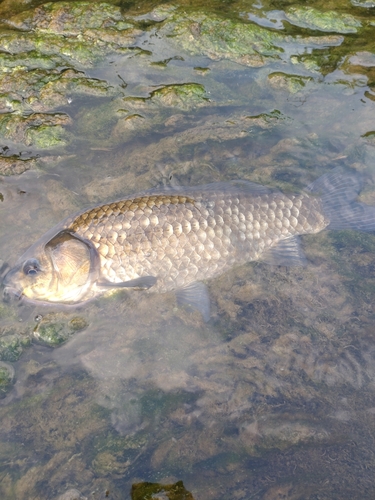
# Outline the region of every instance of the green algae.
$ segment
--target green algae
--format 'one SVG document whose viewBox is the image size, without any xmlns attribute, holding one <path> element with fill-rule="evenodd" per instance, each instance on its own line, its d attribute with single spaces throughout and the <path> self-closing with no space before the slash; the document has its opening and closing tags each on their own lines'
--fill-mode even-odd
<svg viewBox="0 0 375 500">
<path fill-rule="evenodd" d="M 57 314 L 51 314 L 42 318 L 40 322 L 35 326 L 33 334 L 35 339 L 45 345 L 52 347 L 56 347 L 61 345 L 74 335 L 76 332 L 84 330 L 88 325 L 87 321 L 81 317 L 75 317 L 67 322 L 66 319 L 62 318 Z"/>
<path fill-rule="evenodd" d="M 152 52 L 135 48 L 138 36 L 155 34 L 168 41 L 169 46 L 187 51 L 193 55 L 204 55 L 215 61 L 224 59 L 247 66 L 259 66 L 285 58 L 285 47 L 315 44 L 321 48 L 342 43 L 337 37 L 291 37 L 233 17 L 227 19 L 215 14 L 187 12 L 174 6 L 162 6 L 147 14 L 146 19 L 126 18 L 118 7 L 103 3 L 77 2 L 55 2 L 39 6 L 12 17 L 7 22 L 14 30 L 0 34 L 0 54 L 4 68 L 0 78 L 0 106 L 9 113 L 1 118 L 0 133 L 3 138 L 42 150 L 66 147 L 73 144 L 74 136 L 65 128 L 73 122 L 67 118 L 65 123 L 56 123 L 47 118 L 36 125 L 30 124 L 28 114 L 33 112 L 46 114 L 63 106 L 68 107 L 80 97 L 114 97 L 124 92 L 105 81 L 88 77 L 81 69 L 96 66 L 111 54 L 122 54 L 131 48 L 134 57 L 147 52 L 147 58 L 153 58 Z M 169 119 L 174 109 L 186 112 L 216 104 L 242 106 L 248 96 L 237 95 L 235 101 L 226 88 L 211 79 L 209 91 L 200 83 L 195 82 L 165 85 L 151 91 L 147 98 L 127 97 L 122 101 L 79 103 L 79 110 L 75 109 L 75 129 L 92 143 L 96 141 L 110 141 L 109 147 L 139 135 L 150 134 Z M 291 94 L 302 92 L 310 80 L 305 76 L 282 76 L 274 73 L 268 78 L 272 87 L 287 90 Z M 319 71 L 319 58 L 297 55 L 295 61 L 311 71 Z M 164 65 L 182 57 L 174 55 L 164 60 Z"/>
<path fill-rule="evenodd" d="M 297 46 L 309 44 L 324 45 L 334 45 L 341 44 L 343 39 L 334 35 L 323 37 L 304 37 L 299 35 L 294 37 L 264 28 L 254 23 L 247 23 L 234 19 L 228 19 L 212 14 L 208 16 L 202 12 L 188 14 L 182 11 L 177 10 L 166 20 L 158 31 L 163 36 L 170 38 L 171 43 L 182 48 L 187 52 L 193 55 L 204 55 L 215 61 L 226 59 L 246 66 L 257 67 L 283 59 L 285 55 L 284 46 L 288 44 L 289 50 L 295 45 L 295 50 L 298 54 Z"/>
<path fill-rule="evenodd" d="M 61 147 L 65 146 L 70 142 L 70 138 L 66 131 L 62 126 L 58 125 L 40 125 L 40 126 L 28 128 L 25 134 L 25 144 L 30 146 L 34 146 L 39 149 L 50 149 L 56 147 Z"/>
<path fill-rule="evenodd" d="M 35 50 L 33 50 L 26 52 L 21 52 L 16 54 L 12 54 L 0 52 L 0 67 L 2 73 L 11 73 L 15 70 L 28 70 L 37 69 L 50 70 L 55 68 L 64 64 L 64 59 L 56 54 L 45 55 Z"/>
<path fill-rule="evenodd" d="M 108 3 L 102 2 L 66 2 L 52 2 L 46 3 L 36 8 L 31 15 L 29 10 L 9 18 L 8 22 L 10 26 L 23 30 L 36 30 L 49 33 L 57 33 L 69 35 L 79 35 L 83 30 L 100 28 L 105 24 L 109 26 L 116 25 L 116 21 L 122 21 L 122 17 L 120 9 Z"/>
<path fill-rule="evenodd" d="M 21 46 L 23 41 L 30 51 L 31 46 L 43 54 L 59 54 L 64 58 L 68 58 L 89 66 L 95 61 L 103 57 L 107 52 L 129 47 L 135 41 L 135 37 L 140 34 L 140 30 L 134 30 L 134 23 L 124 20 L 119 8 L 106 3 L 76 2 L 56 2 L 54 3 L 47 3 L 33 10 L 24 12 L 11 18 L 7 21 L 11 27 L 21 30 L 23 36 L 19 37 L 13 34 L 3 34 L 0 43 L 9 44 L 4 48 L 13 48 L 13 52 L 19 52 L 16 45 Z"/>
<path fill-rule="evenodd" d="M 0 137 L 6 138 L 19 143 L 23 143 L 29 146 L 34 145 L 39 149 L 47 149 L 58 146 L 63 146 L 68 143 L 69 135 L 63 126 L 69 124 L 71 121 L 67 115 L 59 113 L 54 114 L 34 113 L 24 116 L 8 113 L 0 116 Z"/>
<path fill-rule="evenodd" d="M 332 32 L 345 34 L 354 33 L 362 26 L 360 21 L 350 14 L 341 14 L 335 11 L 327 11 L 323 12 L 311 7 L 297 6 L 299 7 L 290 7 L 286 12 L 286 19 L 297 26 L 305 28 L 327 32 Z"/>
<path fill-rule="evenodd" d="M 30 346 L 31 342 L 30 338 L 28 336 L 24 336 L 17 334 L 11 334 L 0 337 L 0 361 L 8 361 L 12 362 L 17 361 L 22 354 L 26 348 Z"/>
</svg>

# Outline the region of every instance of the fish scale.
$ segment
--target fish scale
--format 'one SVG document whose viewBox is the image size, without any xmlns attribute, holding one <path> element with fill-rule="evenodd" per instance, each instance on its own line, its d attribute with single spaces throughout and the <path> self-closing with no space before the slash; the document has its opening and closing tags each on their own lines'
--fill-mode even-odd
<svg viewBox="0 0 375 500">
<path fill-rule="evenodd" d="M 71 304 L 89 300 L 101 294 L 121 288 L 140 289 L 163 292 L 175 289 L 178 303 L 187 303 L 200 311 L 206 321 L 210 316 L 210 302 L 208 292 L 202 281 L 215 277 L 233 266 L 260 259 L 268 263 L 280 265 L 300 265 L 306 263 L 300 244 L 299 235 L 319 232 L 324 229 L 353 229 L 370 232 L 375 230 L 375 208 L 356 201 L 362 185 L 362 176 L 354 171 L 345 175 L 341 169 L 335 169 L 318 179 L 300 194 L 285 194 L 245 181 L 238 181 L 170 190 L 145 192 L 125 199 L 92 208 L 70 218 L 51 229 L 28 249 L 3 278 L 4 299 L 25 297 L 29 300 Z"/>
<path fill-rule="evenodd" d="M 99 254 L 102 274 L 109 282 L 119 283 L 149 275 L 158 277 L 154 289 L 160 292 L 183 287 L 192 282 L 212 278 L 236 264 L 259 259 L 262 253 L 280 240 L 299 234 L 314 233 L 323 229 L 329 222 L 323 213 L 320 200 L 307 194 L 287 196 L 281 193 L 266 193 L 261 195 L 245 191 L 234 196 L 232 192 L 218 191 L 191 192 L 187 195 L 150 195 L 120 201 L 88 210 L 67 223 L 66 228 L 93 243 Z"/>
</svg>

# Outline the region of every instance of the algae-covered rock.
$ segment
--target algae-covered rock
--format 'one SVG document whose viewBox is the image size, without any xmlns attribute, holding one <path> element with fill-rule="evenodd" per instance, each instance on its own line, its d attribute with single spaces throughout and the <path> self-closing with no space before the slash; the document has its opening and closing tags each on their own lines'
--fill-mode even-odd
<svg viewBox="0 0 375 500">
<path fill-rule="evenodd" d="M 249 24 L 230 19 L 226 19 L 213 15 L 208 16 L 202 13 L 190 14 L 189 16 L 176 12 L 168 21 L 161 30 L 162 34 L 172 37 L 172 42 L 192 54 L 203 54 L 214 60 L 229 59 L 248 66 L 260 67 L 264 64 L 266 58 L 276 59 L 283 51 L 279 45 L 285 37 L 265 29 L 255 24 Z"/>
<path fill-rule="evenodd" d="M 357 20 L 354 16 L 347 14 L 343 14 L 333 11 L 329 11 L 323 12 L 311 7 L 298 6 L 296 7 L 290 7 L 285 14 L 287 19 L 293 24 L 300 27 L 327 32 L 332 32 L 345 34 L 350 33 L 356 33 L 357 29 L 361 27 L 361 22 Z"/>
<path fill-rule="evenodd" d="M 30 113 L 30 111 L 41 112 L 47 112 L 52 110 L 59 106 L 65 106 L 69 104 L 74 100 L 75 96 L 83 95 L 92 96 L 110 96 L 114 94 L 113 89 L 107 82 L 100 80 L 86 77 L 85 73 L 71 69 L 65 70 L 54 70 L 36 69 L 30 70 L 17 68 L 12 71 L 0 74 L 0 106 L 9 111 L 16 111 Z"/>
<path fill-rule="evenodd" d="M 188 84 L 172 85 L 167 85 L 151 93 L 151 100 L 153 104 L 160 105 L 167 107 L 171 107 L 183 110 L 190 109 L 197 107 L 203 106 L 208 104 L 208 99 L 204 86 L 196 83 L 186 83 Z"/>
<path fill-rule="evenodd" d="M 268 75 L 268 79 L 270 84 L 272 88 L 286 90 L 290 93 L 294 94 L 299 92 L 303 90 L 309 82 L 314 80 L 310 77 L 305 77 L 297 75 L 290 75 L 280 72 L 276 72 Z"/>
<path fill-rule="evenodd" d="M 130 47 L 141 33 L 140 29 L 135 29 L 133 23 L 126 21 L 123 17 L 119 8 L 106 3 L 76 2 L 56 2 L 45 4 L 41 6 L 14 16 L 4 22 L 12 27 L 22 31 L 22 34 L 4 33 L 0 36 L 0 47 L 13 54 L 24 52 L 36 51 L 42 55 L 52 55 L 59 54 L 64 61 L 79 63 L 86 67 L 91 66 L 102 58 L 108 53 Z"/>
<path fill-rule="evenodd" d="M 24 160 L 20 159 L 16 156 L 4 157 L 0 156 L 0 175 L 6 176 L 13 175 L 19 175 L 26 171 L 35 166 L 35 159 L 30 159 Z"/>
<path fill-rule="evenodd" d="M 0 362 L 0 399 L 4 398 L 10 389 L 12 385 L 15 373 L 14 369 L 10 364 L 2 362 Z"/>
<path fill-rule="evenodd" d="M 332 35 L 324 38 L 316 37 L 287 36 L 282 33 L 273 31 L 253 23 L 248 23 L 235 19 L 222 18 L 213 14 L 209 15 L 200 12 L 188 14 L 177 10 L 165 21 L 159 32 L 161 36 L 169 37 L 172 44 L 193 55 L 204 55 L 215 61 L 226 59 L 251 67 L 259 67 L 269 62 L 284 58 L 284 46 L 287 45 L 295 54 L 299 53 L 298 46 L 312 43 L 323 46 L 340 44 L 342 39 Z"/>
<path fill-rule="evenodd" d="M 37 30 L 42 32 L 72 35 L 79 35 L 83 30 L 100 28 L 104 26 L 112 26 L 122 19 L 120 8 L 116 7 L 104 2 L 95 2 L 79 1 L 77 2 L 55 2 L 46 3 L 37 8 L 31 13 L 27 11 L 12 17 L 7 23 L 13 27 L 23 30 Z"/>
<path fill-rule="evenodd" d="M 131 464 L 131 460 L 124 458 L 122 453 L 111 453 L 108 451 L 103 452 L 99 453 L 93 461 L 92 465 L 97 475 L 104 476 L 123 475 L 127 470 Z"/>
<path fill-rule="evenodd" d="M 52 114 L 38 113 L 34 113 L 24 116 L 8 113 L 0 116 L 0 137 L 28 145 L 35 145 L 37 148 L 44 149 L 67 144 L 70 137 L 68 133 L 63 126 L 70 124 L 71 120 L 68 115 L 61 113 Z"/>
<path fill-rule="evenodd" d="M 23 12 L 4 21 L 14 29 L 0 33 L 0 108 L 3 112 L 0 121 L 0 136 L 11 141 L 40 149 L 48 149 L 65 146 L 71 143 L 73 137 L 65 128 L 71 121 L 67 114 L 63 120 L 61 115 L 52 115 L 51 111 L 62 106 L 69 106 L 76 96 L 84 95 L 97 97 L 114 95 L 114 89 L 105 81 L 88 77 L 79 69 L 93 66 L 107 55 L 116 51 L 122 53 L 133 44 L 142 31 L 134 27 L 134 23 L 125 20 L 119 8 L 105 3 L 77 2 L 54 2 Z"/>
<path fill-rule="evenodd" d="M 86 328 L 88 325 L 87 321 L 81 317 L 74 317 L 69 320 L 62 314 L 49 314 L 43 317 L 34 329 L 33 335 L 35 339 L 42 343 L 51 347 L 56 347 L 67 341 L 73 334 Z"/>
<path fill-rule="evenodd" d="M 149 97 L 142 98 L 138 97 L 128 97 L 116 100 L 109 104 L 102 105 L 100 113 L 88 109 L 80 119 L 80 127 L 86 131 L 95 132 L 93 139 L 111 135 L 111 140 L 115 142 L 123 142 L 136 135 L 148 133 L 156 127 L 164 126 L 170 115 L 180 111 L 188 112 L 200 107 L 211 106 L 204 85 L 193 83 L 182 84 L 166 85 L 150 93 Z"/>
<path fill-rule="evenodd" d="M 0 337 L 0 361 L 8 361 L 12 362 L 17 361 L 26 348 L 30 345 L 31 341 L 29 337 L 24 335 L 16 334 L 8 334 Z"/>
<path fill-rule="evenodd" d="M 148 482 L 136 483 L 132 485 L 131 494 L 131 500 L 147 500 L 152 498 L 159 499 L 157 498 L 168 500 L 195 500 L 190 492 L 186 490 L 182 481 L 179 481 L 173 484 L 166 484 L 152 483 Z"/>
</svg>

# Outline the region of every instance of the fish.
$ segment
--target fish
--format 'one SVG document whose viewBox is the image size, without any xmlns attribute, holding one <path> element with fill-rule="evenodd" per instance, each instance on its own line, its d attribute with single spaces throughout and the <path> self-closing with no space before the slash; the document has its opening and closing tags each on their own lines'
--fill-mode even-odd
<svg viewBox="0 0 375 500">
<path fill-rule="evenodd" d="M 6 300 L 23 298 L 32 302 L 76 304 L 122 288 L 161 293 L 175 291 L 178 304 L 187 304 L 200 311 L 205 321 L 210 320 L 210 299 L 205 282 L 219 276 L 233 267 L 260 260 L 270 264 L 287 266 L 307 265 L 301 243 L 301 236 L 331 229 L 351 229 L 369 232 L 375 230 L 375 207 L 356 201 L 364 182 L 356 171 L 346 173 L 339 169 L 334 169 L 318 179 L 300 193 L 286 193 L 244 180 L 208 184 L 202 186 L 155 189 L 87 209 L 69 217 L 50 230 L 30 247 L 7 273 L 3 279 L 3 296 Z"/>
</svg>

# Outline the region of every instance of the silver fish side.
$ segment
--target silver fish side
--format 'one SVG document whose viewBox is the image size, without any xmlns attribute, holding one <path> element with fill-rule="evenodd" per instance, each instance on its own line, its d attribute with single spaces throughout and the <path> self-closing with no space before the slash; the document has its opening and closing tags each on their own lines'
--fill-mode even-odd
<svg viewBox="0 0 375 500">
<path fill-rule="evenodd" d="M 354 173 L 346 175 L 340 170 L 335 170 L 319 179 L 301 194 L 285 194 L 245 181 L 238 181 L 170 190 L 146 192 L 126 199 L 88 209 L 64 221 L 35 243 L 20 259 L 4 279 L 5 290 L 30 299 L 51 302 L 74 303 L 88 300 L 109 290 L 123 287 L 149 289 L 157 292 L 176 291 L 179 302 L 187 302 L 200 310 L 205 318 L 209 318 L 209 298 L 203 281 L 222 274 L 233 266 L 256 260 L 263 260 L 268 263 L 290 265 L 303 264 L 305 260 L 299 240 L 300 235 L 320 232 L 324 229 L 359 229 L 365 231 L 375 231 L 375 209 L 355 201 L 360 188 L 359 176 Z"/>
</svg>

